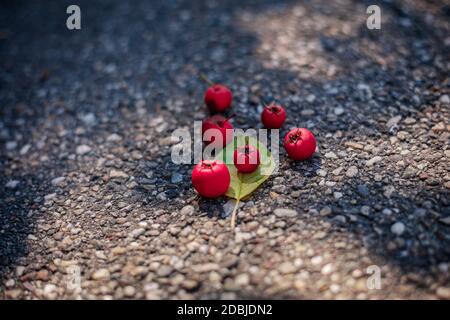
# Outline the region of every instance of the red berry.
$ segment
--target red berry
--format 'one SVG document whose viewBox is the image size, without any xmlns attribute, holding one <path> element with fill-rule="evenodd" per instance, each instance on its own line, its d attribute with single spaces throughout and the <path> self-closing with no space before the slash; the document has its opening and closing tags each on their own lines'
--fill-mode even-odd
<svg viewBox="0 0 450 320">
<path fill-rule="evenodd" d="M 305 160 L 309 158 L 314 154 L 316 147 L 316 140 L 313 134 L 308 130 L 304 128 L 294 128 L 288 132 L 284 139 L 284 147 L 288 153 L 289 157 L 295 160 Z"/>
<path fill-rule="evenodd" d="M 261 119 L 265 128 L 270 129 L 277 129 L 281 128 L 286 118 L 286 114 L 285 110 L 281 105 L 274 103 L 271 104 L 265 107 L 261 115 Z"/>
<path fill-rule="evenodd" d="M 220 131 L 222 135 L 222 145 L 223 147 L 232 141 L 233 135 L 233 130 L 232 132 L 233 127 L 227 118 L 221 115 L 215 115 L 211 117 L 204 120 L 202 124 L 202 136 L 204 136 L 205 132 L 210 129 L 216 129 Z M 211 140 L 204 143 L 208 144 L 214 142 L 216 137 L 215 134 L 211 138 Z"/>
<path fill-rule="evenodd" d="M 227 167 L 223 162 L 216 160 L 203 160 L 195 166 L 192 172 L 192 182 L 194 187 L 201 196 L 209 198 L 213 198 L 218 197 L 222 195 L 228 190 L 230 183 L 230 175 L 229 171 Z"/>
<path fill-rule="evenodd" d="M 231 90 L 227 87 L 223 85 L 218 84 L 214 84 L 206 90 L 204 98 L 205 103 L 211 111 L 218 112 L 222 112 L 229 108 L 231 104 L 232 100 L 232 95 Z"/>
<path fill-rule="evenodd" d="M 258 167 L 260 163 L 260 154 L 258 149 L 250 145 L 245 145 L 247 146 L 240 147 L 236 149 L 233 156 L 234 160 L 234 164 L 237 169 L 239 173 L 250 173 L 255 171 Z"/>
</svg>

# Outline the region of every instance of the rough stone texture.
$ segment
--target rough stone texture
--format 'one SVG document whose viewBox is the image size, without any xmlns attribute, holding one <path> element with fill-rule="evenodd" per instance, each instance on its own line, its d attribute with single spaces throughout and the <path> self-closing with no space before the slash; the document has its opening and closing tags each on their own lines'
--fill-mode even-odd
<svg viewBox="0 0 450 320">
<path fill-rule="evenodd" d="M 358 1 L 214 1 L 135 1 L 77 1 L 82 10 L 82 31 L 68 31 L 63 24 L 67 16 L 65 2 L 12 1 L 0 3 L 0 159 L 2 169 L 0 195 L 0 297 L 7 299 L 110 298 L 162 299 L 167 298 L 357 298 L 449 298 L 450 217 L 449 73 L 449 7 L 438 2 L 406 1 L 381 1 L 383 29 L 370 31 L 365 27 L 366 5 Z M 259 127 L 260 98 L 276 99 L 287 107 L 288 119 L 280 134 L 281 138 L 291 126 L 308 127 L 318 139 L 318 151 L 310 161 L 293 162 L 280 153 L 280 170 L 239 208 L 237 231 L 232 233 L 223 207 L 227 199 L 201 200 L 190 186 L 190 165 L 174 165 L 170 159 L 171 146 L 178 142 L 169 135 L 177 128 L 192 128 L 193 120 L 201 120 L 207 113 L 202 101 L 205 84 L 197 78 L 201 70 L 215 81 L 227 84 L 233 90 L 233 125 L 243 128 Z M 381 267 L 382 290 L 369 290 L 366 286 L 368 265 Z M 75 275 L 81 275 L 81 287 L 72 284 Z M 275 215 L 276 208 L 295 210 L 283 214 Z"/>
</svg>

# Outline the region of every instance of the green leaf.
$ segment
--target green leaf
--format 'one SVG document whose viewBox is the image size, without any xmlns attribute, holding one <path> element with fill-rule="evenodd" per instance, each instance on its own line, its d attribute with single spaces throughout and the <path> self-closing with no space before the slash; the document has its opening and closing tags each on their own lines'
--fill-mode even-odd
<svg viewBox="0 0 450 320">
<path fill-rule="evenodd" d="M 239 201 L 240 200 L 248 196 L 258 188 L 262 183 L 268 179 L 275 169 L 275 162 L 271 154 L 268 150 L 267 147 L 255 138 L 242 135 L 234 137 L 233 143 L 228 144 L 214 159 L 223 161 L 227 166 L 229 170 L 231 179 L 229 188 L 226 193 L 228 197 L 236 199 L 237 201 L 235 208 L 232 215 L 232 227 L 234 227 L 234 217 Z M 260 155 L 260 164 L 257 170 L 249 174 L 238 173 L 233 161 L 233 154 L 237 147 L 245 146 L 246 140 L 248 138 L 248 143 L 258 148 Z"/>
</svg>

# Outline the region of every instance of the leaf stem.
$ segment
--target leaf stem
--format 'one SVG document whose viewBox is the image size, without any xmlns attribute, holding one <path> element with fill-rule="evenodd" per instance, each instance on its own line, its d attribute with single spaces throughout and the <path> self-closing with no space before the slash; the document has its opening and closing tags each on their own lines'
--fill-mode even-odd
<svg viewBox="0 0 450 320">
<path fill-rule="evenodd" d="M 235 206 L 232 213 L 231 220 L 231 229 L 234 230 L 235 226 L 236 219 L 236 215 L 239 204 L 240 199 L 237 199 L 236 202 Z"/>
<path fill-rule="evenodd" d="M 202 80 L 208 84 L 208 85 L 213 86 L 215 83 L 208 78 L 204 73 L 200 73 L 199 76 L 201 79 Z"/>
<path fill-rule="evenodd" d="M 242 174 L 238 172 L 237 175 L 238 175 L 238 179 L 240 182 L 241 180 L 238 192 L 238 193 L 236 196 L 236 203 L 232 213 L 231 220 L 231 229 L 234 230 L 236 221 L 237 209 L 238 209 L 241 196 L 242 188 L 242 181 L 241 179 L 242 175 Z"/>
</svg>

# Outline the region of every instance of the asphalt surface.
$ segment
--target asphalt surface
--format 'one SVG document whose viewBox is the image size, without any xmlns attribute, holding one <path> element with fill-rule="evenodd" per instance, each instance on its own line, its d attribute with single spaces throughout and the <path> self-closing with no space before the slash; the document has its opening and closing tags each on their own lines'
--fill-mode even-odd
<svg viewBox="0 0 450 320">
<path fill-rule="evenodd" d="M 366 7 L 372 3 L 347 0 L 329 1 L 77 1 L 82 13 L 81 30 L 71 31 L 65 27 L 67 1 L 1 1 L 0 13 L 0 299 L 152 299 L 241 298 L 384 299 L 389 298 L 450 299 L 450 142 L 450 5 L 444 1 L 381 1 L 382 19 L 381 30 L 366 29 Z M 171 162 L 172 131 L 179 128 L 193 129 L 193 122 L 208 116 L 202 101 L 205 85 L 197 76 L 204 71 L 213 81 L 226 84 L 233 90 L 233 126 L 243 128 L 260 128 L 261 98 L 276 100 L 286 106 L 288 118 L 280 136 L 295 126 L 310 128 L 318 140 L 318 149 L 311 161 L 291 162 L 281 148 L 280 170 L 244 201 L 239 210 L 237 230 L 229 230 L 229 199 L 201 200 L 190 184 L 191 165 L 178 165 Z M 367 285 L 372 267 L 381 277 L 379 290 Z"/>
</svg>

